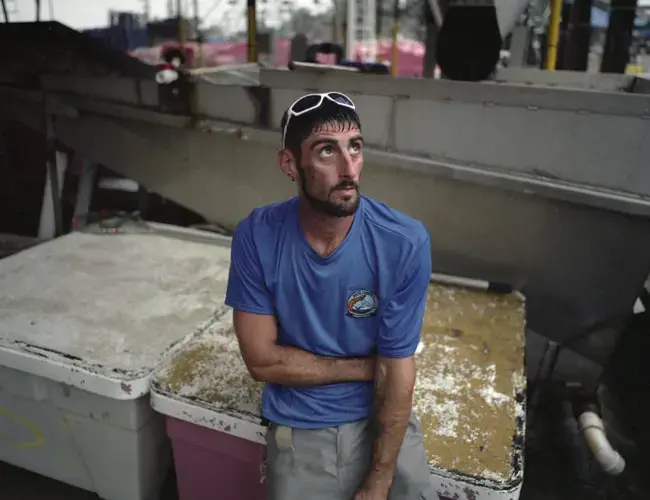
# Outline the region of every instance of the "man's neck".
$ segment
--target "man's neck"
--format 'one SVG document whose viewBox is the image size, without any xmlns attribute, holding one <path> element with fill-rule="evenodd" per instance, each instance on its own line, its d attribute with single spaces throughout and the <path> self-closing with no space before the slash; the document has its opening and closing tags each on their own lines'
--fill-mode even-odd
<svg viewBox="0 0 650 500">
<path fill-rule="evenodd" d="M 306 200 L 300 200 L 299 205 L 299 214 L 300 224 L 307 240 L 314 250 L 322 256 L 330 255 L 342 243 L 350 229 L 354 220 L 354 215 L 343 217 L 336 217 L 315 211 L 311 208 Z"/>
</svg>

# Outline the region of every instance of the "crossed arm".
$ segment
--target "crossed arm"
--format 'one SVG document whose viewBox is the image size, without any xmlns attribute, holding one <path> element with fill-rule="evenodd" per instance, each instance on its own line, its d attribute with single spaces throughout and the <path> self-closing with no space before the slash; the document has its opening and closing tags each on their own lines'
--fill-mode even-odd
<svg viewBox="0 0 650 500">
<path fill-rule="evenodd" d="M 273 316 L 253 314 L 235 310 L 234 321 L 242 355 L 252 377 L 259 381 L 297 387 L 356 381 L 375 381 L 375 413 L 380 432 L 373 445 L 372 463 L 362 489 L 377 491 L 387 495 L 393 480 L 397 459 L 410 417 L 415 376 L 415 367 L 413 357 L 393 359 L 384 357 L 372 358 L 332 358 L 319 356 L 297 348 L 278 346 L 276 324 Z"/>
<path fill-rule="evenodd" d="M 356 381 L 372 381 L 375 374 L 375 360 L 371 358 L 335 358 L 319 356 L 298 348 L 277 345 L 277 330 L 275 318 L 269 315 L 254 314 L 235 310 L 234 315 L 234 324 L 243 358 L 252 377 L 259 381 L 294 387 L 320 385 Z"/>
</svg>

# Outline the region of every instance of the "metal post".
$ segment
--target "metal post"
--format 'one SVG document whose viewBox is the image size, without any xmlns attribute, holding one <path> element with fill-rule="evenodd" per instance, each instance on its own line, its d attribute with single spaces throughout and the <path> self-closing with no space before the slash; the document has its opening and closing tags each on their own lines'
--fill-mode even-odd
<svg viewBox="0 0 650 500">
<path fill-rule="evenodd" d="M 632 32 L 637 10 L 637 0 L 611 0 L 610 15 L 609 22 L 603 54 L 600 71 L 604 73 L 624 73 L 629 61 L 629 49 L 632 39 Z"/>
<path fill-rule="evenodd" d="M 357 31 L 356 21 L 357 17 L 356 6 L 357 8 L 356 0 L 347 0 L 346 24 L 345 35 L 345 40 L 346 60 L 356 60 L 356 42 L 355 35 Z"/>
<path fill-rule="evenodd" d="M 151 8 L 150 7 L 150 0 L 143 0 L 143 5 L 144 17 L 145 23 L 149 23 L 150 19 Z"/>
<path fill-rule="evenodd" d="M 61 202 L 61 198 L 65 173 L 67 166 L 67 154 L 56 151 L 50 151 L 48 155 L 46 167 L 46 180 L 40 218 L 38 236 L 41 239 L 50 239 L 59 236 L 63 233 Z M 48 144 L 48 148 L 55 146 Z"/>
<path fill-rule="evenodd" d="M 565 68 L 569 70 L 580 71 L 587 71 L 592 28 L 591 25 L 591 13 L 593 4 L 593 0 L 574 0 L 573 6 L 571 10 L 565 55 Z"/>
<path fill-rule="evenodd" d="M 376 56 L 376 62 L 380 62 L 381 57 L 380 56 L 379 45 L 382 35 L 381 31 L 382 27 L 382 23 L 384 11 L 383 6 L 383 0 L 377 0 L 376 6 L 375 19 L 375 34 L 376 42 L 378 46 Z"/>
<path fill-rule="evenodd" d="M 41 0 L 35 0 L 36 12 L 36 22 L 38 22 L 40 21 L 41 9 Z"/>
<path fill-rule="evenodd" d="M 258 61 L 257 46 L 257 29 L 256 6 L 256 0 L 247 0 L 247 12 L 248 34 L 248 63 L 254 63 Z"/>
<path fill-rule="evenodd" d="M 184 55 L 185 35 L 185 31 L 182 8 L 182 0 L 177 0 L 176 6 L 178 23 L 178 37 L 180 49 Z"/>
<path fill-rule="evenodd" d="M 5 23 L 10 23 L 8 11 L 6 4 L 6 0 L 0 0 L 3 12 Z"/>
<path fill-rule="evenodd" d="M 87 215 L 89 211 L 95 184 L 95 179 L 97 171 L 97 165 L 87 158 L 83 158 L 81 172 L 79 178 L 77 194 L 75 202 L 74 213 L 73 217 L 78 220 Z"/>
<path fill-rule="evenodd" d="M 436 52 L 438 32 L 442 23 L 442 19 L 446 4 L 446 0 L 443 0 L 443 4 L 435 0 L 426 0 L 424 7 L 424 14 L 426 25 L 425 54 L 424 53 L 422 73 L 424 78 L 433 78 L 435 73 L 436 61 Z"/>
<path fill-rule="evenodd" d="M 399 0 L 394 0 L 393 11 L 392 41 L 392 49 L 391 66 L 390 70 L 391 76 L 397 76 L 398 70 L 399 51 L 398 48 L 399 20 L 400 15 L 399 4 Z"/>
<path fill-rule="evenodd" d="M 195 62 L 195 67 L 203 67 L 203 38 L 199 28 L 200 23 L 199 10 L 198 0 L 193 0 L 194 20 L 194 27 L 197 44 L 198 51 L 197 58 Z"/>
<path fill-rule="evenodd" d="M 548 30 L 547 48 L 545 69 L 553 71 L 556 67 L 559 33 L 559 28 L 561 19 L 562 7 L 562 0 L 551 0 L 551 9 Z"/>
<path fill-rule="evenodd" d="M 566 69 L 566 57 L 568 45 L 569 31 L 569 23 L 571 16 L 572 9 L 574 8 L 575 3 L 564 2 L 561 11 L 561 18 L 559 28 L 559 35 L 558 44 L 556 65 L 555 69 L 560 70 Z"/>
</svg>

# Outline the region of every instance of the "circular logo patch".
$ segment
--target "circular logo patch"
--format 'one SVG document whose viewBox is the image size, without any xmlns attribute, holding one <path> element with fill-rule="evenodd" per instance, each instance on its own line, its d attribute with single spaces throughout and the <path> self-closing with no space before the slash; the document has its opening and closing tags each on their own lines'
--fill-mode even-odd
<svg viewBox="0 0 650 500">
<path fill-rule="evenodd" d="M 347 302 L 347 311 L 350 316 L 358 318 L 373 316 L 376 313 L 378 305 L 378 298 L 374 292 L 367 290 L 358 290 L 351 294 Z"/>
</svg>

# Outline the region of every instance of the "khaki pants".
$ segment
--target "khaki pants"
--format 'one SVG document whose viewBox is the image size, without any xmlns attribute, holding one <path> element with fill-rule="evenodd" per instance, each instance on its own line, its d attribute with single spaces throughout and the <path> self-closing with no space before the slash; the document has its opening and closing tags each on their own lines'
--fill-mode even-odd
<svg viewBox="0 0 650 500">
<path fill-rule="evenodd" d="M 270 423 L 267 433 L 267 464 L 266 468 L 267 500 L 351 500 L 362 483 L 369 468 L 374 438 L 376 432 L 370 421 L 363 420 L 338 427 L 312 430 L 295 429 Z M 437 500 L 432 491 L 430 472 L 424 449 L 421 426 L 416 417 L 412 414 L 400 452 L 394 481 L 388 500 Z"/>
</svg>

